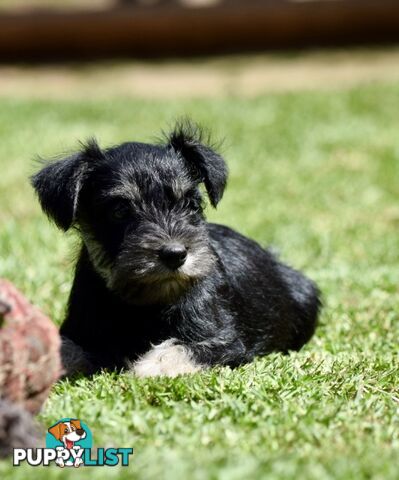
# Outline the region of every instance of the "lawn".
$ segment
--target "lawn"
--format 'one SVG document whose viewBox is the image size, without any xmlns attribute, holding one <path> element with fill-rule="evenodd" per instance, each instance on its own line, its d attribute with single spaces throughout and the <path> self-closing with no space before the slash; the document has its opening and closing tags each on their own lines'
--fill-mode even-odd
<svg viewBox="0 0 399 480">
<path fill-rule="evenodd" d="M 13 467 L 8 460 L 0 463 L 1 479 L 75 478 L 204 479 L 238 480 L 247 479 L 398 479 L 399 447 L 398 313 L 399 255 L 399 83 L 382 82 L 345 89 L 272 94 L 249 98 L 222 96 L 202 99 L 156 100 L 113 97 L 108 100 L 49 100 L 12 98 L 0 98 L 0 143 L 1 147 L 0 206 L 0 276 L 8 277 L 59 324 L 62 318 L 72 276 L 76 238 L 57 231 L 40 211 L 27 179 L 35 169 L 34 158 L 37 153 L 45 157 L 76 148 L 79 140 L 95 135 L 103 146 L 131 139 L 148 141 L 183 113 L 213 128 L 216 137 L 224 137 L 223 151 L 230 168 L 230 183 L 218 210 L 208 212 L 211 219 L 229 225 L 279 251 L 283 259 L 311 276 L 321 287 L 325 305 L 316 336 L 301 352 L 288 356 L 272 355 L 233 371 L 225 367 L 175 379 L 137 379 L 129 375 L 101 374 L 90 380 L 60 381 L 54 388 L 39 418 L 44 430 L 61 417 L 77 416 L 91 427 L 96 446 L 134 447 L 130 468 L 90 468 L 71 470 Z"/>
</svg>

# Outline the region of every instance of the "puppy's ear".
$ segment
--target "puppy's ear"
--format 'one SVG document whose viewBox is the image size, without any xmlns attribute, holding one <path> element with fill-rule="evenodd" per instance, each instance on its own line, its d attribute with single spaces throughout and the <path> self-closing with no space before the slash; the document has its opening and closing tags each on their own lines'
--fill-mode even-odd
<svg viewBox="0 0 399 480">
<path fill-rule="evenodd" d="M 62 435 L 62 429 L 63 425 L 60 421 L 60 423 L 58 423 L 48 429 L 48 432 L 54 436 L 57 440 L 60 440 Z"/>
<path fill-rule="evenodd" d="M 81 152 L 80 152 L 64 159 L 55 161 L 49 163 L 31 178 L 31 182 L 37 194 L 43 210 L 62 230 L 66 231 L 70 228 L 74 221 L 78 204 L 79 194 L 93 159 L 101 157 L 103 154 L 95 141 L 91 139 Z"/>
<path fill-rule="evenodd" d="M 203 131 L 197 126 L 189 121 L 184 121 L 177 124 L 174 130 L 168 137 L 168 144 L 186 160 L 190 169 L 194 175 L 199 181 L 204 183 L 212 206 L 216 207 L 223 195 L 227 180 L 227 167 L 224 160 L 204 139 Z"/>
<path fill-rule="evenodd" d="M 72 419 L 71 418 L 70 423 L 76 427 L 76 429 L 82 429 L 81 424 L 79 419 Z"/>
</svg>

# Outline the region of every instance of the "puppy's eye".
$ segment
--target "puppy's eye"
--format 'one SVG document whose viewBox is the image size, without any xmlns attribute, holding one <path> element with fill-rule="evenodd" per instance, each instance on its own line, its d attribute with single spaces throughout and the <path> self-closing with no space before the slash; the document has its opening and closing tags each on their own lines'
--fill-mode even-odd
<svg viewBox="0 0 399 480">
<path fill-rule="evenodd" d="M 112 219 L 113 219 L 117 221 L 122 221 L 127 219 L 131 213 L 128 205 L 122 202 L 117 202 L 112 208 L 111 213 Z"/>
<path fill-rule="evenodd" d="M 64 433 L 67 434 L 68 433 L 68 429 L 66 428 L 65 427 Z"/>
</svg>

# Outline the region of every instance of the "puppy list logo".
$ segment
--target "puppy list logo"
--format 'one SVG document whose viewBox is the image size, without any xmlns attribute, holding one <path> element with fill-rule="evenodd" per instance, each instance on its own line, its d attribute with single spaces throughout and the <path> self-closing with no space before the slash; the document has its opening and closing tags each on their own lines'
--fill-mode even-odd
<svg viewBox="0 0 399 480">
<path fill-rule="evenodd" d="M 13 466 L 20 466 L 23 461 L 32 466 L 48 466 L 54 464 L 62 468 L 66 467 L 95 466 L 114 466 L 118 465 L 125 466 L 129 466 L 129 456 L 133 454 L 133 448 L 97 448 L 96 455 L 93 454 L 92 441 L 92 434 L 87 425 L 78 419 L 70 418 L 63 418 L 49 428 L 46 437 L 46 448 L 14 448 L 13 453 Z"/>
</svg>

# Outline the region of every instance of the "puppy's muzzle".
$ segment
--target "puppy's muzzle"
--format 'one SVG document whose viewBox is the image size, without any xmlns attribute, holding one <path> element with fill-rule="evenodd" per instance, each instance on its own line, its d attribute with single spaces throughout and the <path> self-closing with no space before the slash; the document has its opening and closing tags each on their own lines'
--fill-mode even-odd
<svg viewBox="0 0 399 480">
<path fill-rule="evenodd" d="M 159 257 L 163 264 L 172 270 L 176 270 L 185 263 L 187 256 L 187 249 L 183 244 L 176 242 L 170 243 L 163 246 L 159 251 Z"/>
</svg>

